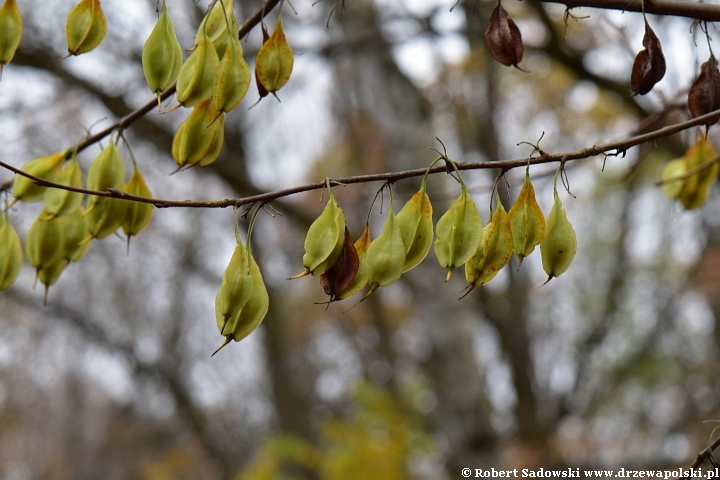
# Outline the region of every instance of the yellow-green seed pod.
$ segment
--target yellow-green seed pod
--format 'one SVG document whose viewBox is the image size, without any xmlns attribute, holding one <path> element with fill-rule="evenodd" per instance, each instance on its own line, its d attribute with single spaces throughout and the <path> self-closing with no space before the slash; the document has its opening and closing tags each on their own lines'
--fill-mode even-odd
<svg viewBox="0 0 720 480">
<path fill-rule="evenodd" d="M 159 105 L 161 94 L 177 80 L 183 60 L 182 49 L 178 41 L 174 27 L 163 2 L 162 12 L 155 26 L 143 47 L 142 58 L 143 71 L 150 90 L 157 95 Z"/>
<path fill-rule="evenodd" d="M 210 97 L 212 93 L 214 78 L 220 63 L 218 55 L 210 39 L 205 35 L 201 33 L 199 36 L 200 40 L 196 48 L 181 67 L 177 82 L 176 96 L 179 103 L 186 107 L 190 107 L 196 105 Z"/>
<path fill-rule="evenodd" d="M 715 181 L 720 170 L 720 164 L 716 161 L 710 165 L 685 179 L 684 185 L 679 195 L 679 199 L 686 209 L 693 209 L 698 208 L 704 204 L 707 198 L 711 184 Z M 717 155 L 712 145 L 707 138 L 702 137 L 686 152 L 682 159 L 685 165 L 685 170 L 689 171 L 700 167 L 708 162 L 712 161 Z"/>
<path fill-rule="evenodd" d="M 230 35 L 227 27 L 228 23 L 235 26 L 234 30 L 237 34 L 237 26 L 235 21 L 233 12 L 234 6 L 234 0 L 224 0 L 215 2 L 203 19 L 198 29 L 195 40 L 193 51 L 197 48 L 200 42 L 203 33 L 209 38 L 216 50 L 219 58 L 223 58 L 227 45 L 227 41 Z"/>
<path fill-rule="evenodd" d="M 221 333 L 225 336 L 232 334 L 235 328 L 240 312 L 252 296 L 254 284 L 250 269 L 250 260 L 247 248 L 236 233 L 237 242 L 229 264 L 224 273 L 220 288 L 215 298 L 216 323 Z"/>
<path fill-rule="evenodd" d="M 57 218 L 64 240 L 64 246 L 62 258 L 70 262 L 76 262 L 82 259 L 88 252 L 92 244 L 88 239 L 90 235 L 88 227 L 88 220 L 85 216 L 85 211 L 82 207 L 78 207 L 75 211 L 67 215 Z"/>
<path fill-rule="evenodd" d="M 172 155 L 180 168 L 197 164 L 204 166 L 214 162 L 220 154 L 224 139 L 224 126 L 225 114 L 217 112 L 213 106 L 212 100 L 208 99 L 195 106 L 189 116 L 178 128 L 173 139 L 172 150 Z"/>
<path fill-rule="evenodd" d="M 417 266 L 427 255 L 432 244 L 433 234 L 432 211 L 432 206 L 426 192 L 426 181 L 423 179 L 420 189 L 404 206 L 397 216 L 397 223 L 401 231 L 406 250 L 406 256 L 403 269 L 403 273 Z"/>
<path fill-rule="evenodd" d="M 54 182 L 60 174 L 67 151 L 57 153 L 32 160 L 26 163 L 21 169 L 24 172 L 34 176 L 45 180 Z M 17 174 L 13 182 L 12 192 L 16 200 L 18 200 L 28 203 L 41 200 L 45 197 L 46 187 L 37 186 L 33 181 L 26 177 Z"/>
<path fill-rule="evenodd" d="M 125 167 L 122 161 L 119 150 L 111 140 L 108 144 L 93 161 L 89 168 L 87 182 L 88 190 L 105 191 L 109 189 L 122 189 L 125 179 Z M 88 199 L 87 208 L 89 212 L 101 198 L 91 194 Z"/>
<path fill-rule="evenodd" d="M 458 267 L 466 263 L 477 251 L 483 237 L 482 232 L 482 220 L 474 202 L 467 192 L 467 187 L 463 183 L 460 197 L 451 205 L 449 209 L 439 220 L 436 227 L 436 239 L 434 243 L 434 251 L 441 266 L 447 269 L 446 281 L 448 281 L 454 268 Z"/>
<path fill-rule="evenodd" d="M 371 287 L 366 297 L 379 287 L 387 286 L 400 278 L 405 263 L 406 249 L 402 238 L 402 234 L 395 217 L 394 209 L 391 203 L 383 230 L 379 236 L 371 242 L 364 259 L 368 283 Z"/>
<path fill-rule="evenodd" d="M 57 218 L 52 218 L 48 220 L 43 220 L 48 217 L 47 212 L 43 211 L 35 220 L 28 231 L 25 242 L 25 248 L 29 262 L 37 271 L 47 268 L 62 258 L 64 246 L 64 237 Z"/>
<path fill-rule="evenodd" d="M 2 72 L 3 66 L 11 62 L 18 47 L 22 36 L 22 20 L 21 15 L 15 0 L 5 0 L 0 10 L 0 76 Z"/>
<path fill-rule="evenodd" d="M 470 290 L 476 286 L 483 286 L 493 279 L 509 260 L 513 252 L 513 239 L 509 217 L 498 197 L 497 206 L 490 221 L 483 230 L 483 238 L 482 245 L 470 261 L 465 264 L 466 279 L 470 286 Z"/>
<path fill-rule="evenodd" d="M 154 210 L 154 206 L 151 204 L 132 201 L 127 201 L 125 216 L 122 225 L 123 230 L 128 237 L 128 243 L 131 236 L 136 235 L 149 223 L 153 215 Z M 124 192 L 136 196 L 148 198 L 152 198 L 152 194 L 147 185 L 137 165 L 138 164 L 134 164 L 133 174 L 124 188 Z"/>
<path fill-rule="evenodd" d="M 68 45 L 68 52 L 72 55 L 78 55 L 89 52 L 97 47 L 102 41 L 106 35 L 107 29 L 106 19 L 102 10 L 100 0 L 81 0 L 79 4 L 72 8 L 68 15 L 66 23 L 66 37 Z"/>
<path fill-rule="evenodd" d="M 245 255 L 246 256 L 252 285 L 250 298 L 244 304 L 231 318 L 225 322 L 224 328 L 220 329 L 225 337 L 225 341 L 216 349 L 213 355 L 225 346 L 232 340 L 238 342 L 245 338 L 259 326 L 267 313 L 269 306 L 269 299 L 262 275 L 256 262 L 250 252 L 249 246 L 247 245 Z M 220 318 L 218 311 L 218 304 L 216 300 L 216 316 Z"/>
<path fill-rule="evenodd" d="M 681 179 L 669 181 L 667 180 L 678 178 L 685 174 L 686 170 L 684 159 L 680 158 L 669 162 L 663 169 L 661 173 L 661 180 L 665 182 L 662 186 L 665 194 L 671 199 L 675 199 L 679 197 L 683 189 L 685 182 Z"/>
<path fill-rule="evenodd" d="M 259 50 L 256 59 L 255 69 L 258 82 L 270 93 L 274 93 L 283 87 L 288 81 L 292 72 L 294 61 L 294 55 L 292 50 L 286 39 L 283 29 L 282 22 L 282 16 L 278 15 L 276 26 L 275 30 L 268 40 L 262 46 Z"/>
<path fill-rule="evenodd" d="M 513 249 L 521 265 L 524 258 L 532 253 L 537 245 L 542 241 L 545 225 L 545 221 L 543 213 L 536 199 L 534 188 L 530 180 L 529 170 L 526 170 L 526 175 L 524 183 L 519 195 L 508 214 L 509 221 L 512 234 Z"/>
<path fill-rule="evenodd" d="M 237 342 L 245 338 L 260 325 L 268 310 L 269 306 L 269 299 L 262 275 L 256 262 L 248 250 L 250 272 L 253 283 L 253 288 L 252 295 L 239 314 L 235 327 L 232 332 L 233 339 Z"/>
<path fill-rule="evenodd" d="M 45 210 L 52 216 L 63 216 L 76 210 L 82 202 L 84 194 L 77 192 L 72 192 L 67 190 L 55 188 L 48 188 L 45 193 L 44 199 L 45 205 Z M 83 188 L 82 175 L 82 170 L 76 155 L 73 155 L 70 161 L 68 161 L 56 179 L 56 183 L 76 188 Z"/>
<path fill-rule="evenodd" d="M 0 210 L 0 290 L 5 290 L 12 284 L 19 274 L 23 260 L 23 254 L 20 240 L 15 230 L 9 221 L 7 214 Z"/>
<path fill-rule="evenodd" d="M 359 239 L 354 244 L 357 252 L 359 263 L 359 268 L 354 279 L 348 287 L 343 291 L 336 295 L 336 300 L 341 300 L 349 297 L 359 292 L 368 282 L 366 255 L 371 241 L 369 226 L 367 224 L 366 227 Z"/>
<path fill-rule="evenodd" d="M 251 73 L 249 67 L 243 57 L 242 49 L 237 34 L 232 34 L 227 41 L 227 48 L 214 79 L 212 98 L 215 109 L 219 112 L 228 112 L 238 106 L 248 91 L 251 80 Z"/>
<path fill-rule="evenodd" d="M 125 200 L 121 200 L 116 198 L 100 197 L 99 196 L 92 209 L 88 208 L 86 212 L 86 216 L 88 223 L 88 230 L 91 237 L 101 240 L 115 233 L 121 226 L 125 218 L 126 209 L 129 202 Z"/>
<path fill-rule="evenodd" d="M 577 247 L 577 241 L 575 232 L 567 217 L 556 189 L 554 190 L 554 203 L 552 208 L 546 219 L 545 231 L 542 242 L 540 244 L 543 268 L 548 275 L 548 279 L 545 283 L 565 272 L 569 267 L 575 255 Z"/>
<path fill-rule="evenodd" d="M 320 216 L 311 224 L 304 243 L 305 253 L 303 257 L 304 272 L 292 278 L 298 278 L 307 274 L 320 275 L 324 273 L 334 265 L 340 255 L 344 244 L 345 218 L 344 214 L 337 203 L 332 191 L 328 189 L 328 202 Z"/>
</svg>

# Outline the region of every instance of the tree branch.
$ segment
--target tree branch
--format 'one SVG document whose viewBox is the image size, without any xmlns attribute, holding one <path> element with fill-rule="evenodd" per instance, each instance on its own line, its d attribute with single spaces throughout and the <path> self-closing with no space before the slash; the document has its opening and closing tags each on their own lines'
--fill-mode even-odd
<svg viewBox="0 0 720 480">
<path fill-rule="evenodd" d="M 598 155 L 613 156 L 624 155 L 627 150 L 641 144 L 661 139 L 694 127 L 708 124 L 720 119 L 720 109 L 701 116 L 647 133 L 599 145 L 595 145 L 577 151 L 557 154 L 549 154 L 541 151 L 539 156 L 507 160 L 480 162 L 459 162 L 455 164 L 459 170 L 499 169 L 503 172 L 523 166 L 551 163 L 564 163 L 569 161 L 587 159 Z M 97 191 L 63 185 L 48 181 L 26 173 L 15 167 L 0 161 L 0 166 L 32 180 L 37 185 L 104 197 L 116 198 L 152 204 L 158 208 L 184 207 L 189 208 L 223 208 L 261 203 L 268 203 L 279 198 L 326 187 L 325 181 L 234 199 L 226 199 L 209 201 L 177 200 L 168 200 L 142 197 L 128 194 L 115 189 L 104 191 Z M 424 168 L 384 173 L 331 178 L 330 182 L 339 185 L 352 184 L 382 181 L 393 183 L 399 180 L 431 174 L 447 172 L 446 165 L 428 170 Z"/>
<path fill-rule="evenodd" d="M 661 15 L 667 15 L 691 18 L 711 22 L 720 21 L 720 5 L 705 3 L 693 3 L 685 1 L 667 0 L 645 0 L 645 12 L 650 14 Z M 582 7 L 619 10 L 624 11 L 642 12 L 642 0 L 538 0 L 544 3 L 557 3 L 565 5 L 568 9 Z"/>
</svg>

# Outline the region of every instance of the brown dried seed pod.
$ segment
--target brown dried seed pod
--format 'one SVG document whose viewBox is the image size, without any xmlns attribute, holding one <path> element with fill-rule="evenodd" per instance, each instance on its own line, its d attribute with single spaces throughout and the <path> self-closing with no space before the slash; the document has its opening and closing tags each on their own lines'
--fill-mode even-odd
<svg viewBox="0 0 720 480">
<path fill-rule="evenodd" d="M 718 70 L 718 62 L 712 54 L 709 59 L 702 65 L 700 74 L 690 89 L 688 96 L 688 105 L 690 112 L 693 117 L 701 116 L 720 108 L 720 73 Z M 708 125 L 713 125 L 716 121 L 708 123 Z"/>
<path fill-rule="evenodd" d="M 339 293 L 345 291 L 352 283 L 358 272 L 360 264 L 357 250 L 352 240 L 349 230 L 346 225 L 344 236 L 345 236 L 343 249 L 335 265 L 321 275 L 320 282 L 326 294 L 331 296 L 330 302 L 335 301 Z"/>
<path fill-rule="evenodd" d="M 488 49 L 492 57 L 497 61 L 507 66 L 516 66 L 522 59 L 524 49 L 521 34 L 518 28 L 512 19 L 509 19 L 507 11 L 499 3 L 490 16 L 488 28 L 485 33 L 485 41 Z"/>
<path fill-rule="evenodd" d="M 638 53 L 634 62 L 631 75 L 631 88 L 634 94 L 644 95 L 650 92 L 656 83 L 657 83 L 664 77 L 666 70 L 666 64 L 659 39 L 651 28 L 646 19 L 645 24 L 645 34 L 643 40 L 643 45 L 645 48 Z"/>
</svg>

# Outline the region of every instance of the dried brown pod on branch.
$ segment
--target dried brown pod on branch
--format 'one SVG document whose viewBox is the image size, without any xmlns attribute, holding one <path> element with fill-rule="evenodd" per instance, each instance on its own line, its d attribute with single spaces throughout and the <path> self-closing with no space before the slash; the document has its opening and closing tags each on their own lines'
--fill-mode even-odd
<svg viewBox="0 0 720 480">
<path fill-rule="evenodd" d="M 688 96 L 688 106 L 692 117 L 698 117 L 716 110 L 720 108 L 720 71 L 718 71 L 718 62 L 712 53 L 710 57 L 701 67 L 701 73 L 691 87 Z M 709 126 L 717 122 L 716 120 L 708 124 Z"/>
<path fill-rule="evenodd" d="M 488 27 L 485 33 L 485 42 L 490 53 L 493 58 L 504 65 L 517 67 L 517 65 L 522 59 L 524 49 L 521 34 L 518 28 L 512 19 L 509 19 L 507 11 L 499 3 L 491 14 Z"/>
<path fill-rule="evenodd" d="M 664 77 L 666 70 L 666 64 L 660 41 L 645 18 L 645 34 L 643 40 L 643 45 L 645 48 L 638 53 L 634 62 L 631 75 L 631 88 L 634 94 L 644 95 L 650 92 L 656 83 L 657 83 Z"/>
<path fill-rule="evenodd" d="M 360 263 L 357 250 L 352 240 L 349 230 L 346 225 L 344 235 L 344 245 L 340 256 L 334 266 L 321 275 L 320 282 L 326 294 L 331 296 L 330 302 L 335 301 L 340 293 L 344 291 L 351 285 L 357 274 L 359 269 Z"/>
</svg>

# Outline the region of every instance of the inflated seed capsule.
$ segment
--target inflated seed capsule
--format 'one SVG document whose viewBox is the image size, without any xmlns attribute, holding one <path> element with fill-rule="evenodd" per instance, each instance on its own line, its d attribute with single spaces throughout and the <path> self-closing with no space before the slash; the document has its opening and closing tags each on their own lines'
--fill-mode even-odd
<svg viewBox="0 0 720 480">
<path fill-rule="evenodd" d="M 508 213 L 509 222 L 512 233 L 513 250 L 518 258 L 521 265 L 524 258 L 532 253 L 537 245 L 542 241 L 545 225 L 545 221 L 543 213 L 536 199 L 534 188 L 530 180 L 529 169 L 526 172 L 525 181 L 518 197 Z"/>
<path fill-rule="evenodd" d="M 368 283 L 367 270 L 367 263 L 365 260 L 368 248 L 371 242 L 369 226 L 367 224 L 360 238 L 354 244 L 357 253 L 359 268 L 352 282 L 347 288 L 335 296 L 336 300 L 341 300 L 349 297 L 359 292 Z"/>
<path fill-rule="evenodd" d="M 182 48 L 178 42 L 174 26 L 167 12 L 166 6 L 163 1 L 162 12 L 156 24 L 144 45 L 142 53 L 142 63 L 144 75 L 151 91 L 157 95 L 159 107 L 161 100 L 161 95 L 178 77 L 183 60 Z"/>
<path fill-rule="evenodd" d="M 75 211 L 69 214 L 58 218 L 59 227 L 62 233 L 64 240 L 64 246 L 62 258 L 70 262 L 76 262 L 82 259 L 90 249 L 92 242 L 86 240 L 90 235 L 88 227 L 88 220 L 85 216 L 85 210 L 80 205 Z"/>
<path fill-rule="evenodd" d="M 210 39 L 202 31 L 198 33 L 199 41 L 195 49 L 182 66 L 180 70 L 177 82 L 176 96 L 179 103 L 186 107 L 191 107 L 209 98 L 212 93 L 214 78 L 220 62 L 218 55 Z"/>
<path fill-rule="evenodd" d="M 406 256 L 403 269 L 403 273 L 417 266 L 427 255 L 432 244 L 433 237 L 432 206 L 426 192 L 426 181 L 423 179 L 420 189 L 405 205 L 397 215 L 397 223 L 401 231 L 406 250 Z"/>
<path fill-rule="evenodd" d="M 241 311 L 232 334 L 233 339 L 237 342 L 245 338 L 259 326 L 267 313 L 269 306 L 269 299 L 262 275 L 255 260 L 249 251 L 248 246 L 248 254 L 250 266 L 250 271 L 253 282 L 253 291 L 252 295 Z"/>
<path fill-rule="evenodd" d="M 251 77 L 250 69 L 243 57 L 242 48 L 237 35 L 237 28 L 233 20 L 234 32 L 227 40 L 227 48 L 214 79 L 212 98 L 215 109 L 220 113 L 230 111 L 239 105 L 245 96 L 249 88 Z"/>
<path fill-rule="evenodd" d="M 25 247 L 27 256 L 30 263 L 37 271 L 47 268 L 62 258 L 64 246 L 64 240 L 63 233 L 57 218 L 52 218 L 45 220 L 48 216 L 47 212 L 43 211 L 36 219 L 29 229 L 25 241 Z"/>
<path fill-rule="evenodd" d="M 509 260 L 513 252 L 513 240 L 509 218 L 498 197 L 497 206 L 489 222 L 483 230 L 483 239 L 480 247 L 476 253 L 465 265 L 465 273 L 469 286 L 468 293 L 475 287 L 484 285 L 493 279 Z"/>
<path fill-rule="evenodd" d="M 4 211 L 0 211 L 0 290 L 5 290 L 12 284 L 19 274 L 23 260 L 23 254 L 20 240 L 7 215 Z"/>
<path fill-rule="evenodd" d="M 365 298 L 374 292 L 377 288 L 389 285 L 400 278 L 405 263 L 406 251 L 401 232 L 396 220 L 394 209 L 391 203 L 383 230 L 379 236 L 371 242 L 364 258 L 368 284 L 371 288 Z"/>
<path fill-rule="evenodd" d="M 250 297 L 240 309 L 226 323 L 222 331 L 225 336 L 225 340 L 215 351 L 213 355 L 216 353 L 232 340 L 239 341 L 246 337 L 260 325 L 268 311 L 269 305 L 269 297 L 259 268 L 251 253 L 248 244 L 245 254 L 249 268 L 252 285 L 252 289 Z M 218 304 L 216 301 L 216 317 L 218 314 Z"/>
<path fill-rule="evenodd" d="M 45 193 L 44 199 L 45 209 L 51 216 L 62 216 L 74 211 L 79 207 L 83 199 L 83 194 L 78 192 L 55 188 L 48 188 Z M 82 175 L 82 170 L 76 155 L 73 155 L 57 177 L 56 183 L 72 187 L 79 188 L 83 188 Z"/>
<path fill-rule="evenodd" d="M 259 97 L 260 97 L 256 103 L 258 102 L 268 95 L 268 91 L 267 90 L 260 81 L 257 68 L 255 68 L 254 77 L 255 75 L 256 84 L 258 91 Z M 264 23 L 261 23 L 262 39 L 262 44 L 267 43 L 270 38 L 270 35 Z"/>
<path fill-rule="evenodd" d="M 227 27 L 228 23 L 235 24 L 233 11 L 234 7 L 234 0 L 224 0 L 220 1 L 216 1 L 204 17 L 198 29 L 194 45 L 193 50 L 198 46 L 202 32 L 208 37 L 213 44 L 218 54 L 219 58 L 223 58 L 227 45 L 227 40 L 230 35 Z M 237 27 L 234 31 L 237 32 Z"/>
<path fill-rule="evenodd" d="M 153 215 L 154 207 L 152 204 L 132 201 L 128 201 L 126 207 L 122 227 L 127 237 L 128 247 L 129 248 L 130 239 L 133 235 L 137 235 L 150 221 Z M 147 185 L 137 165 L 133 164 L 133 174 L 123 190 L 126 193 L 141 197 L 152 198 L 152 194 Z"/>
<path fill-rule="evenodd" d="M 292 50 L 286 39 L 282 24 L 282 16 L 280 13 L 277 18 L 276 28 L 268 40 L 262 45 L 257 54 L 255 68 L 258 82 L 270 93 L 275 93 L 287 83 L 291 75 L 294 62 L 294 55 Z"/>
<path fill-rule="evenodd" d="M 125 214 L 129 201 L 106 197 L 98 197 L 92 209 L 88 208 L 86 212 L 89 236 L 86 240 L 89 241 L 91 237 L 101 240 L 115 233 L 122 224 L 125 218 Z"/>
<path fill-rule="evenodd" d="M 543 239 L 540 245 L 543 268 L 548 275 L 548 279 L 545 283 L 549 282 L 553 278 L 559 276 L 568 269 L 575 255 L 577 247 L 577 241 L 575 232 L 567 217 L 556 189 L 554 191 L 554 203 L 552 208 L 546 219 Z"/>
<path fill-rule="evenodd" d="M 482 223 L 480 215 L 472 198 L 468 195 L 466 187 L 463 183 L 460 197 L 451 205 L 449 209 L 439 220 L 436 227 L 436 239 L 434 243 L 434 251 L 441 266 L 447 269 L 446 281 L 448 281 L 454 268 L 458 267 L 466 263 L 477 251 L 482 239 Z"/>
<path fill-rule="evenodd" d="M 178 128 L 173 139 L 172 150 L 173 157 L 180 168 L 187 167 L 197 164 L 204 166 L 214 162 L 220 154 L 224 139 L 224 127 L 225 113 L 215 111 L 211 98 L 195 106 L 187 118 Z"/>
<path fill-rule="evenodd" d="M 660 179 L 664 182 L 662 186 L 664 193 L 671 199 L 675 199 L 679 197 L 683 189 L 685 183 L 683 179 L 677 179 L 686 173 L 685 161 L 681 158 L 669 162 L 663 169 L 661 173 Z"/>
<path fill-rule="evenodd" d="M 20 12 L 17 6 L 16 0 L 5 0 L 0 10 L 0 77 L 2 73 L 3 66 L 11 62 L 18 47 L 22 36 L 22 20 Z"/>
<path fill-rule="evenodd" d="M 238 235 L 236 234 L 237 243 L 233 252 L 230 262 L 223 275 L 221 285 L 215 300 L 216 322 L 221 334 L 225 336 L 231 335 L 236 326 L 239 314 L 242 309 L 252 296 L 254 284 L 250 268 L 250 260 L 247 249 Z"/>
<path fill-rule="evenodd" d="M 685 166 L 685 170 L 688 171 L 706 166 L 696 173 L 686 178 L 678 199 L 680 200 L 685 209 L 693 209 L 698 208 L 704 204 L 707 198 L 711 184 L 715 181 L 720 170 L 720 165 L 716 162 L 709 164 L 717 155 L 711 143 L 705 137 L 701 137 L 693 146 L 691 146 L 682 158 Z"/>
<path fill-rule="evenodd" d="M 49 181 L 55 181 L 62 170 L 62 166 L 67 153 L 67 151 L 61 152 L 31 160 L 21 167 L 22 171 L 39 178 Z M 46 188 L 37 185 L 30 179 L 21 175 L 16 175 L 13 182 L 12 192 L 15 199 L 28 203 L 41 200 L 45 197 Z"/>
<path fill-rule="evenodd" d="M 332 191 L 328 189 L 328 202 L 320 216 L 311 224 L 304 243 L 305 253 L 303 257 L 304 272 L 292 278 L 298 278 L 308 274 L 321 275 L 331 268 L 337 261 L 342 251 L 345 237 L 345 216 L 337 203 Z"/>
<path fill-rule="evenodd" d="M 87 188 L 90 190 L 101 191 L 105 191 L 109 189 L 119 189 L 124 185 L 125 177 L 125 167 L 122 161 L 119 150 L 114 142 L 110 141 L 107 146 L 103 149 L 93 161 L 89 168 L 87 180 Z M 101 198 L 91 194 L 88 199 L 87 206 L 89 212 Z"/>
<path fill-rule="evenodd" d="M 72 8 L 68 15 L 66 23 L 66 37 L 68 45 L 68 52 L 72 55 L 78 55 L 89 52 L 97 47 L 105 37 L 107 30 L 106 20 L 101 5 L 100 0 L 81 0 L 79 4 Z"/>
</svg>

